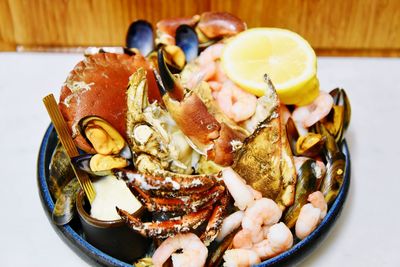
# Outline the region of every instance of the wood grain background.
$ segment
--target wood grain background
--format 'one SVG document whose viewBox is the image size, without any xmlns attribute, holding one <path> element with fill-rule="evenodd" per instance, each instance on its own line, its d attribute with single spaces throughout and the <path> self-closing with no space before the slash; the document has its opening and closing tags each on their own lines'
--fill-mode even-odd
<svg viewBox="0 0 400 267">
<path fill-rule="evenodd" d="M 124 44 L 125 34 L 130 23 L 137 19 L 146 19 L 155 24 L 159 19 L 172 17 L 189 16 L 210 10 L 231 12 L 246 21 L 249 27 L 263 26 L 288 28 L 304 36 L 317 51 L 321 55 L 341 55 L 350 56 L 354 55 L 371 56 L 400 56 L 400 0 L 394 0 L 286 0 L 185 0 L 131 0 L 58 0 L 48 1 L 44 0 L 0 0 L 0 50 L 15 50 L 18 46 L 26 49 L 87 46 L 119 46 Z"/>
</svg>

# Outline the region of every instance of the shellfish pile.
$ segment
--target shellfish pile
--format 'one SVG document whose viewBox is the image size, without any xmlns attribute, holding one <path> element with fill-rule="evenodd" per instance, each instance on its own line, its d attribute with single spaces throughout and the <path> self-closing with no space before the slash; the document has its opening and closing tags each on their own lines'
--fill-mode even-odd
<svg viewBox="0 0 400 267">
<path fill-rule="evenodd" d="M 340 190 L 346 165 L 340 147 L 350 120 L 350 104 L 344 89 L 335 89 L 328 93 L 322 93 L 309 105 L 299 107 L 282 105 L 269 76 L 265 74 L 265 95 L 258 97 L 245 92 L 226 77 L 221 68 L 210 70 L 206 66 L 218 66 L 218 56 L 206 57 L 222 48 L 226 41 L 248 28 L 239 18 L 227 13 L 208 12 L 188 18 L 161 20 L 154 31 L 150 23 L 142 20 L 132 23 L 128 31 L 125 48 L 118 53 L 91 50 L 69 75 L 61 91 L 59 107 L 69 126 L 76 145 L 82 150 L 82 155 L 73 159 L 73 163 L 93 177 L 111 175 L 126 182 L 132 192 L 147 210 L 147 216 L 136 217 L 117 207 L 117 212 L 127 225 L 145 237 L 154 239 L 156 248 L 151 260 L 145 258 L 138 261 L 137 266 L 145 266 L 149 261 L 160 267 L 171 255 L 173 266 L 187 266 L 190 259 L 200 265 L 217 266 L 225 262 L 226 266 L 250 265 L 278 255 L 312 232 L 323 218 Z M 224 96 L 219 85 L 229 87 L 230 96 Z M 231 99 L 228 107 L 222 103 L 227 97 Z"/>
</svg>

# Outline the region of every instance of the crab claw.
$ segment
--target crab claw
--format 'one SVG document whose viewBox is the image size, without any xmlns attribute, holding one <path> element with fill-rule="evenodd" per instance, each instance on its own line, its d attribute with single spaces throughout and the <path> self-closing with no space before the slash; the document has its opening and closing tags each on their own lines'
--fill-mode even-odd
<svg viewBox="0 0 400 267">
<path fill-rule="evenodd" d="M 164 103 L 169 112 L 181 130 L 193 143 L 193 148 L 202 154 L 206 155 L 216 163 L 225 166 L 231 165 L 233 161 L 233 149 L 232 144 L 236 143 L 232 141 L 244 141 L 245 135 L 231 128 L 224 123 L 218 122 L 213 115 L 210 114 L 206 106 L 197 94 L 189 90 L 185 90 L 175 77 L 170 72 L 165 62 L 162 50 L 158 51 L 158 63 L 160 75 L 156 75 Z"/>
<path fill-rule="evenodd" d="M 166 63 L 163 49 L 159 49 L 158 52 L 158 65 L 160 72 L 160 77 L 162 81 L 162 84 L 159 80 L 158 83 L 160 92 L 163 96 L 166 92 L 168 92 L 169 96 L 174 99 L 174 100 L 179 101 L 183 100 L 184 94 L 184 89 L 176 80 L 173 75 L 170 71 Z"/>
</svg>

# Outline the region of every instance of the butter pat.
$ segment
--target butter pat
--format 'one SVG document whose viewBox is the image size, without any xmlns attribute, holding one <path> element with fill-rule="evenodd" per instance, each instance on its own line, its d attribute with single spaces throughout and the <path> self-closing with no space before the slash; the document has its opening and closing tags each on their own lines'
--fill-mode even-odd
<svg viewBox="0 0 400 267">
<path fill-rule="evenodd" d="M 124 181 L 116 178 L 115 176 L 110 175 L 101 178 L 93 183 L 96 192 L 96 196 L 91 206 L 91 216 L 99 220 L 117 220 L 121 219 L 116 210 L 116 207 L 127 211 L 131 214 L 139 210 L 142 205 L 136 198 L 129 189 Z"/>
</svg>

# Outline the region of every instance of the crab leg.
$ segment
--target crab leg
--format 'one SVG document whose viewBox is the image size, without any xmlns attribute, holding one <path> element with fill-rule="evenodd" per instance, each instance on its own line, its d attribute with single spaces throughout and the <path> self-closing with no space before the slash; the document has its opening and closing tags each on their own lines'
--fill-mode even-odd
<svg viewBox="0 0 400 267">
<path fill-rule="evenodd" d="M 233 161 L 233 149 L 232 145 L 235 141 L 240 142 L 244 140 L 245 135 L 237 130 L 232 129 L 227 125 L 223 123 L 219 123 L 214 116 L 209 113 L 206 106 L 197 94 L 191 91 L 185 91 L 184 89 L 174 77 L 169 70 L 164 59 L 163 51 L 159 49 L 158 58 L 158 62 L 160 73 L 160 78 L 156 74 L 157 79 L 161 78 L 162 82 L 158 81 L 163 100 L 170 114 L 184 134 L 193 142 L 194 146 L 209 158 L 218 164 L 226 166 L 231 165 Z"/>
<path fill-rule="evenodd" d="M 203 192 L 209 189 L 215 185 L 216 181 L 216 175 L 189 175 L 174 173 L 168 171 L 162 170 L 157 170 L 152 173 L 152 175 L 138 173 L 132 170 L 124 169 L 114 169 L 114 175 L 122 179 L 132 181 L 133 184 L 145 190 L 154 190 L 169 191 L 187 194 L 198 193 Z"/>
<path fill-rule="evenodd" d="M 118 213 L 125 222 L 134 230 L 138 232 L 142 235 L 146 237 L 166 238 L 172 236 L 173 236 L 177 233 L 181 233 L 188 232 L 192 229 L 196 229 L 200 225 L 209 217 L 212 211 L 212 207 L 210 206 L 197 212 L 192 213 L 173 219 L 166 221 L 147 222 L 143 222 L 137 218 L 133 216 L 126 211 L 118 208 L 116 208 Z"/>
<path fill-rule="evenodd" d="M 219 201 L 219 203 L 214 209 L 211 215 L 205 231 L 201 237 L 201 239 L 206 246 L 210 245 L 210 244 L 217 236 L 219 232 L 224 218 L 226 213 L 227 207 L 229 203 L 230 197 L 229 193 L 226 191 Z"/>
<path fill-rule="evenodd" d="M 139 198 L 145 205 L 149 211 L 164 211 L 168 212 L 179 211 L 189 211 L 194 212 L 199 210 L 205 207 L 212 205 L 219 200 L 221 195 L 225 190 L 222 185 L 214 186 L 209 190 L 199 194 L 195 194 L 187 196 L 178 196 L 174 198 L 153 197 L 147 192 L 141 189 L 137 186 L 131 185 L 131 187 Z"/>
</svg>

